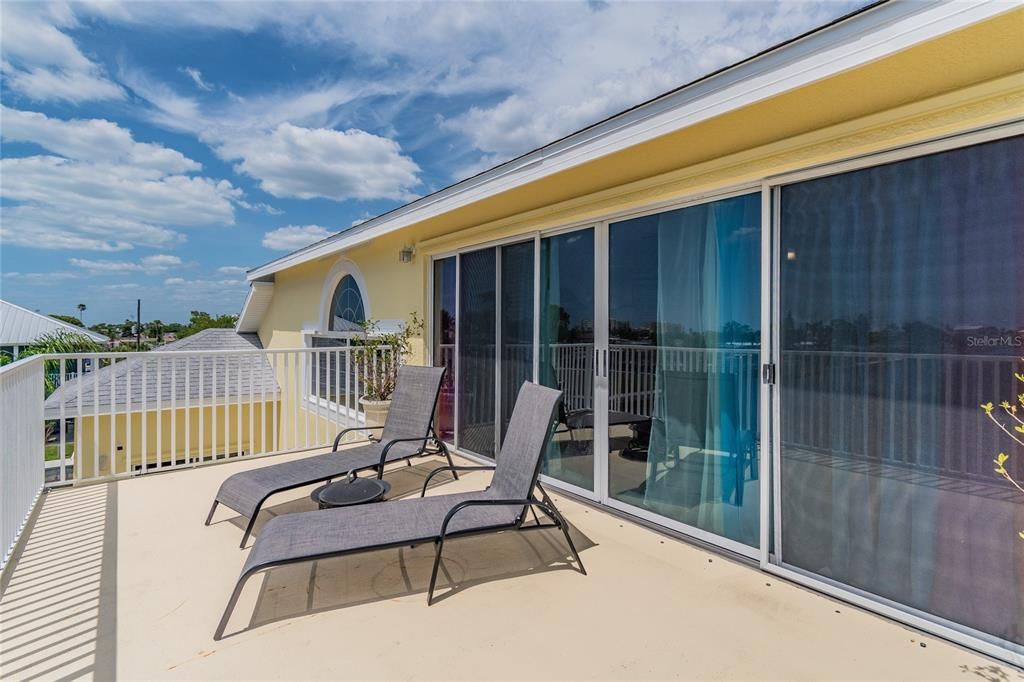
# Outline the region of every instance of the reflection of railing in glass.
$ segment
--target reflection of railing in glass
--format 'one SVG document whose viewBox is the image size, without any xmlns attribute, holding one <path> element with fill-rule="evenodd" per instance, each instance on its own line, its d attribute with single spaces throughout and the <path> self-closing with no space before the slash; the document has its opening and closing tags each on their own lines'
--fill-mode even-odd
<svg viewBox="0 0 1024 682">
<path fill-rule="evenodd" d="M 994 435 L 984 427 L 977 407 L 983 397 L 1006 388 L 1013 370 L 1020 371 L 1021 360 L 1015 357 L 864 352 L 783 351 L 781 362 L 781 382 L 786 388 L 782 409 L 784 445 L 851 459 L 872 461 L 912 467 L 914 471 L 962 477 L 983 477 L 990 482 Z"/>
</svg>

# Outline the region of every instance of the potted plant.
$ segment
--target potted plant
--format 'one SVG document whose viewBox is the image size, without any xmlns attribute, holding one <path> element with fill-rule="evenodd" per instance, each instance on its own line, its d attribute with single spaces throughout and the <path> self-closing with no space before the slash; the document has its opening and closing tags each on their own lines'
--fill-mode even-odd
<svg viewBox="0 0 1024 682">
<path fill-rule="evenodd" d="M 411 351 L 411 340 L 422 331 L 423 324 L 416 313 L 412 313 L 409 322 L 395 332 L 382 332 L 378 320 L 368 320 L 362 323 L 363 336 L 352 343 L 355 363 L 362 369 L 363 391 L 359 401 L 363 408 L 368 425 L 382 425 L 386 418 L 394 391 L 399 367 L 405 364 Z"/>
</svg>

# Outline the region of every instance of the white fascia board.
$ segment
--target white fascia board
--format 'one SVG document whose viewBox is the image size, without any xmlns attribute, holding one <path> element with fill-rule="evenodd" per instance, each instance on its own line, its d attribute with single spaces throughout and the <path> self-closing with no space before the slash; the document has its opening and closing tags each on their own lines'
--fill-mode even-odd
<svg viewBox="0 0 1024 682">
<path fill-rule="evenodd" d="M 247 272 L 249 281 L 265 278 L 294 265 L 337 253 L 366 241 L 587 162 L 861 66 L 1014 9 L 1017 3 L 997 0 L 972 0 L 922 3 L 911 0 L 894 0 L 818 31 L 572 135 L 564 139 L 302 249 Z"/>
<path fill-rule="evenodd" d="M 248 333 L 257 332 L 259 326 L 273 293 L 273 282 L 250 282 L 250 287 L 236 324 L 235 331 L 239 333 Z"/>
</svg>

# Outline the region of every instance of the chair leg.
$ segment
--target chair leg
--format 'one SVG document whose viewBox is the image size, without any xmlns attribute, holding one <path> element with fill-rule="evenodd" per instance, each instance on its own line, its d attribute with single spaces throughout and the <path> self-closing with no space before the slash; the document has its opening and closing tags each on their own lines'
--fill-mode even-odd
<svg viewBox="0 0 1024 682">
<path fill-rule="evenodd" d="M 215 511 L 219 504 L 218 500 L 214 500 L 207 517 L 204 525 L 209 526 L 212 520 Z"/>
<path fill-rule="evenodd" d="M 239 548 L 244 549 L 253 529 L 260 511 L 260 506 L 257 506 L 249 520 L 243 535 Z"/>
<path fill-rule="evenodd" d="M 436 441 L 439 445 L 447 461 L 449 466 L 454 466 L 452 458 L 448 449 L 444 443 L 438 438 Z M 459 480 L 459 476 L 457 471 L 452 471 L 453 478 L 456 480 Z"/>
<path fill-rule="evenodd" d="M 538 482 L 536 485 L 542 495 L 541 510 L 553 519 L 562 531 L 573 557 L 583 575 L 588 575 L 569 533 L 568 525 L 564 518 L 555 506 L 549 495 Z"/>
<path fill-rule="evenodd" d="M 582 562 L 569 533 L 567 524 L 561 514 L 555 511 L 559 518 L 559 525 L 561 529 L 572 554 L 578 566 L 580 571 L 583 575 L 587 575 L 587 572 Z"/>
<path fill-rule="evenodd" d="M 428 590 L 428 594 L 427 601 L 429 607 L 432 603 L 434 591 L 442 554 L 444 540 L 441 538 L 436 543 L 436 549 L 435 558 Z"/>
<path fill-rule="evenodd" d="M 215 632 L 213 639 L 216 641 L 221 639 L 231 614 L 237 602 L 243 587 L 251 573 L 244 573 L 238 580 Z"/>
</svg>

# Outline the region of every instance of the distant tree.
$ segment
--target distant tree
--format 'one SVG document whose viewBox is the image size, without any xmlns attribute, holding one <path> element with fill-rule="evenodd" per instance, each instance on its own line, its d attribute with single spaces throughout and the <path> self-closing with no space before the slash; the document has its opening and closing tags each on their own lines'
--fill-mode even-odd
<svg viewBox="0 0 1024 682">
<path fill-rule="evenodd" d="M 83 326 L 81 319 L 73 316 L 68 315 L 56 314 L 50 314 L 49 316 L 55 319 L 57 319 L 79 327 Z"/>
<path fill-rule="evenodd" d="M 218 328 L 228 328 L 233 329 L 237 321 L 237 315 L 229 314 L 223 314 L 215 317 L 206 312 L 200 311 L 191 311 L 189 324 L 177 334 L 178 338 L 183 338 L 189 336 L 205 329 Z"/>
<path fill-rule="evenodd" d="M 78 303 L 76 307 L 78 309 L 79 313 L 79 318 L 83 318 L 84 314 L 84 313 L 87 308 L 86 304 L 82 303 Z"/>
<path fill-rule="evenodd" d="M 88 328 L 92 331 L 103 334 L 113 341 L 120 335 L 120 327 L 106 323 L 98 323 Z"/>
<path fill-rule="evenodd" d="M 162 339 L 164 333 L 165 327 L 164 323 L 159 320 L 153 320 L 143 325 L 144 333 L 147 337 L 154 338 L 159 344 Z"/>
</svg>

